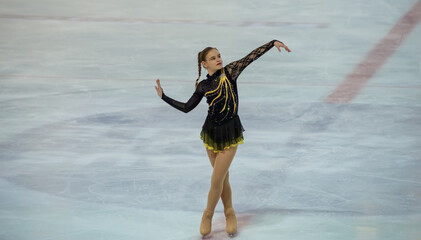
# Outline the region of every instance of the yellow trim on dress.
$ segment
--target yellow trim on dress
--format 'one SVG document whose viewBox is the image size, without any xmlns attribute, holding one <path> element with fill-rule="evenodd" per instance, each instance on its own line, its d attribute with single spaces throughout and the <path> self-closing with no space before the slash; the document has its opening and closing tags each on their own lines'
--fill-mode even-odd
<svg viewBox="0 0 421 240">
<path fill-rule="evenodd" d="M 212 147 L 205 143 L 204 144 L 204 145 L 207 149 L 212 150 L 216 153 L 221 152 L 232 147 L 235 147 L 239 145 L 244 143 L 243 138 L 241 135 L 240 137 L 235 140 L 238 142 L 225 147 L 224 148 L 223 150 L 216 150 Z"/>
</svg>

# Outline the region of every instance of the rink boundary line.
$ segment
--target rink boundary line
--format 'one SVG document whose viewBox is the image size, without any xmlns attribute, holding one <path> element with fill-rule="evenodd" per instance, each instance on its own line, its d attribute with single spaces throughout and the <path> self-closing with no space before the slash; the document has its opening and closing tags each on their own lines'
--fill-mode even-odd
<svg viewBox="0 0 421 240">
<path fill-rule="evenodd" d="M 412 7 L 392 28 L 368 53 L 362 61 L 358 64 L 357 64 L 353 70 L 337 88 L 329 95 L 325 98 L 325 102 L 334 103 L 347 103 L 353 100 L 365 86 L 368 82 L 384 64 L 397 49 L 408 36 L 421 20 L 421 0 L 418 0 Z"/>
<path fill-rule="evenodd" d="M 20 75 L 4 75 L 0 74 L 0 78 L 37 79 L 45 79 L 68 80 L 82 80 L 105 81 L 130 81 L 149 82 L 153 85 L 156 79 L 152 78 L 148 79 L 126 78 L 106 78 L 84 77 L 79 77 L 71 76 L 67 77 L 57 76 L 52 76 Z M 273 82 L 257 82 L 241 81 L 240 80 L 241 84 L 250 85 L 267 85 L 290 86 L 313 87 L 332 87 L 337 86 L 334 84 L 319 84 L 315 83 L 309 84 L 301 83 Z M 407 86 L 399 85 L 393 86 L 395 85 L 380 85 L 367 85 L 364 87 L 371 88 L 381 88 L 404 89 L 421 89 L 421 85 Z M 169 78 L 165 80 L 167 85 L 172 85 L 175 83 L 191 83 L 192 81 L 187 80 L 183 79 Z M 0 79 L 0 83 L 4 79 Z"/>
<path fill-rule="evenodd" d="M 35 15 L 4 14 L 0 14 L 0 19 L 30 20 L 41 21 L 60 21 L 77 22 L 100 23 L 110 23 L 133 24 L 170 24 L 193 25 L 206 25 L 227 26 L 248 27 L 252 26 L 275 27 L 297 26 L 301 27 L 322 28 L 327 28 L 330 23 L 294 22 L 266 21 L 236 21 L 226 20 L 224 21 L 208 20 L 174 19 L 164 19 L 142 18 L 129 18 L 107 17 L 96 17 L 76 16 L 72 17 L 68 16 L 57 16 Z"/>
</svg>

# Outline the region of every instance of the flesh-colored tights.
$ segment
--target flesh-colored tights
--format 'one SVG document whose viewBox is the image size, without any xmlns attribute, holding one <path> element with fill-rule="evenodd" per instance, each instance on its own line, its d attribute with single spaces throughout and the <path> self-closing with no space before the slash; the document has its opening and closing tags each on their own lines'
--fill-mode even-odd
<svg viewBox="0 0 421 240">
<path fill-rule="evenodd" d="M 208 196 L 207 208 L 205 208 L 213 213 L 220 197 L 222 201 L 225 209 L 232 208 L 232 197 L 231 188 L 229 182 L 229 168 L 237 150 L 237 146 L 231 147 L 221 152 L 216 153 L 212 150 L 206 149 L 212 166 L 213 170 L 211 181 L 211 185 Z"/>
</svg>

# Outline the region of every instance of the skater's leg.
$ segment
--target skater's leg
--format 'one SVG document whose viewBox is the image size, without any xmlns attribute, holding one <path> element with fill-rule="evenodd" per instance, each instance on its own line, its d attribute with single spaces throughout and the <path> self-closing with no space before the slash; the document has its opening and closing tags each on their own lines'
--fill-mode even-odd
<svg viewBox="0 0 421 240">
<path fill-rule="evenodd" d="M 224 209 L 232 208 L 232 195 L 231 188 L 229 182 L 229 171 L 228 171 L 223 184 L 223 190 L 221 195 L 221 199 L 223 203 L 224 207 Z M 218 153 L 216 153 L 212 150 L 206 149 L 208 154 L 211 165 L 214 167 L 216 156 L 217 158 Z"/>
<path fill-rule="evenodd" d="M 222 201 L 224 205 L 224 211 L 226 218 L 226 232 L 229 234 L 234 234 L 237 230 L 237 221 L 235 213 L 232 204 L 231 190 L 229 182 L 229 173 L 228 171 L 224 181 L 224 188 L 221 197 Z"/>
<path fill-rule="evenodd" d="M 232 195 L 231 188 L 229 182 L 229 171 L 228 171 L 225 178 L 223 186 L 223 191 L 221 195 L 221 199 L 223 203 L 224 207 L 224 209 L 233 208 L 232 201 Z"/>
<path fill-rule="evenodd" d="M 228 172 L 229 167 L 236 153 L 237 147 L 232 147 L 230 148 L 218 153 L 215 159 L 215 161 L 211 181 L 211 187 L 208 196 L 207 210 L 208 210 L 213 212 L 216 206 L 218 201 L 222 194 L 223 189 L 223 185 Z"/>
<path fill-rule="evenodd" d="M 227 176 L 229 167 L 235 155 L 237 147 L 232 147 L 216 154 L 212 154 L 208 152 L 209 157 L 212 165 L 213 165 L 213 171 L 211 181 L 211 187 L 208 196 L 208 200 L 207 207 L 203 214 L 200 229 L 201 235 L 208 235 L 211 231 L 212 219 L 214 211 L 218 201 L 221 196 L 224 189 L 224 184 L 229 182 Z M 235 231 L 236 227 L 236 222 L 235 215 L 231 214 L 230 220 L 227 218 L 227 232 L 231 234 L 228 229 L 233 229 L 232 224 L 234 218 L 235 223 Z M 225 202 L 224 205 L 227 204 L 232 206 L 232 202 L 230 198 L 229 201 Z M 229 195 L 225 196 L 231 198 L 231 191 L 229 186 Z M 234 212 L 231 206 L 228 210 Z M 225 212 L 227 216 L 227 213 L 225 208 Z M 227 178 L 227 182 L 225 180 Z"/>
</svg>

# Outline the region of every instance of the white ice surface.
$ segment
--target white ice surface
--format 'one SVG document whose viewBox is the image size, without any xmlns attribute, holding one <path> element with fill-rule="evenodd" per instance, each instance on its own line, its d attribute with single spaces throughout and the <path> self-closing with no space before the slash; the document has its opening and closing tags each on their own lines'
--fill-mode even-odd
<svg viewBox="0 0 421 240">
<path fill-rule="evenodd" d="M 154 80 L 160 77 L 166 94 L 184 102 L 192 95 L 197 74 L 197 52 L 210 45 L 218 48 L 226 64 L 242 57 L 255 48 L 273 39 L 284 41 L 294 51 L 289 53 L 272 50 L 247 68 L 239 78 L 240 116 L 245 129 L 245 144 L 240 146 L 230 170 L 234 204 L 239 222 L 239 233 L 236 239 L 419 240 L 421 235 L 421 66 L 421 26 L 417 26 L 353 100 L 345 104 L 325 103 L 325 99 L 413 5 L 415 0 L 335 1 L 331 0 L 265 1 L 133 1 L 104 1 L 0 0 L 0 240 L 43 239 L 56 240 L 200 239 L 199 226 L 210 183 L 211 166 L 199 137 L 200 129 L 206 116 L 207 105 L 204 100 L 192 112 L 185 114 L 173 109 L 158 98 L 154 89 Z M 225 239 L 223 208 L 219 202 L 214 219 L 213 239 Z"/>
</svg>

